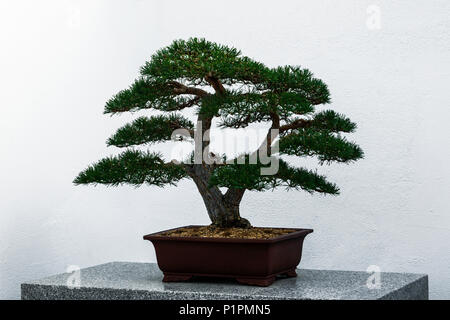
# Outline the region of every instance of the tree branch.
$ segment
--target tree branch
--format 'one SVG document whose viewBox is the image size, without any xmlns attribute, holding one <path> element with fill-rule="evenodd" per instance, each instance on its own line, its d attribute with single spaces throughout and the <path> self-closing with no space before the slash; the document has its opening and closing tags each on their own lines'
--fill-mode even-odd
<svg viewBox="0 0 450 320">
<path fill-rule="evenodd" d="M 225 94 L 226 92 L 226 91 L 221 82 L 221 81 L 217 78 L 210 72 L 205 78 L 205 79 L 214 89 L 218 94 Z"/>
<path fill-rule="evenodd" d="M 280 127 L 279 128 L 280 133 L 284 132 L 288 130 L 302 128 L 308 127 L 311 123 L 311 121 L 302 119 L 297 119 L 291 123 L 284 125 Z"/>
<path fill-rule="evenodd" d="M 174 93 L 179 95 L 182 94 L 191 94 L 201 98 L 209 94 L 205 91 L 199 88 L 193 87 L 189 87 L 179 82 L 175 81 L 170 81 L 168 82 L 169 86 L 173 87 Z"/>
<path fill-rule="evenodd" d="M 247 189 L 243 189 L 229 188 L 223 197 L 226 202 L 230 205 L 239 206 L 240 203 L 246 190 Z"/>
<path fill-rule="evenodd" d="M 187 108 L 191 107 L 199 102 L 201 98 L 197 96 L 197 97 L 185 102 L 180 104 L 173 108 L 166 110 L 169 111 L 178 111 Z"/>
<path fill-rule="evenodd" d="M 272 120 L 272 124 L 268 131 L 265 139 L 257 150 L 256 152 L 260 153 L 265 148 L 267 149 L 266 150 L 269 155 L 271 154 L 272 134 L 272 129 L 279 129 L 280 127 L 280 119 L 279 115 L 275 113 L 271 113 L 270 116 Z M 276 137 L 277 136 L 273 137 L 276 138 Z"/>
<path fill-rule="evenodd" d="M 212 122 L 212 117 L 201 113 L 198 114 L 198 119 L 202 124 L 202 131 L 201 133 L 203 138 L 202 141 L 202 146 L 201 150 L 203 155 L 204 150 L 209 147 L 210 141 L 210 130 Z M 226 91 L 221 82 L 210 72 L 206 77 L 205 75 L 205 80 L 213 87 L 217 94 L 225 94 Z M 209 94 L 208 93 L 200 89 L 204 94 L 202 92 L 200 97 L 202 97 Z M 185 88 L 181 88 L 182 91 Z"/>
</svg>

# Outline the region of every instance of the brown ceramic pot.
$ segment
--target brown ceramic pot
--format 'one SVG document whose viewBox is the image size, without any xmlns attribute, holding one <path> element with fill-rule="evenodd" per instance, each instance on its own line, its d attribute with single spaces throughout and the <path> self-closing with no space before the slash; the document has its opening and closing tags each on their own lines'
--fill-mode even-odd
<svg viewBox="0 0 450 320">
<path fill-rule="evenodd" d="M 296 268 L 301 259 L 303 241 L 306 235 L 314 231 L 310 229 L 294 229 L 292 233 L 269 239 L 206 238 L 196 237 L 184 237 L 164 236 L 160 234 L 171 230 L 167 230 L 144 236 L 144 239 L 152 242 L 155 248 L 158 263 L 159 267 L 164 274 L 163 282 L 172 282 L 187 281 L 196 276 L 205 277 L 222 277 L 233 278 L 241 283 L 250 285 L 267 286 L 271 285 L 278 276 L 296 277 Z"/>
</svg>

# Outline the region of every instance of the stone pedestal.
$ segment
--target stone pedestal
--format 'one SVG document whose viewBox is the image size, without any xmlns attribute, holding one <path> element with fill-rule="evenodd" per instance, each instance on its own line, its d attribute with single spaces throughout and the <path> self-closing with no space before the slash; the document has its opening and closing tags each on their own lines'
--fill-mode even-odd
<svg viewBox="0 0 450 320">
<path fill-rule="evenodd" d="M 357 300 L 398 299 L 402 300 L 415 299 L 428 299 L 428 275 L 400 273 L 380 273 L 380 288 L 368 288 L 367 284 L 370 274 L 363 272 L 297 269 L 298 277 L 277 280 L 271 287 L 257 287 L 241 285 L 234 282 L 221 279 L 202 279 L 198 281 L 182 283 L 162 283 L 163 276 L 156 264 L 148 263 L 114 262 L 83 269 L 77 274 L 61 274 L 21 284 L 21 295 L 23 300 L 66 300 L 77 299 L 100 300 L 169 300 L 173 299 L 188 300 L 212 300 L 219 299 L 258 300 L 272 299 L 319 300 Z"/>
</svg>

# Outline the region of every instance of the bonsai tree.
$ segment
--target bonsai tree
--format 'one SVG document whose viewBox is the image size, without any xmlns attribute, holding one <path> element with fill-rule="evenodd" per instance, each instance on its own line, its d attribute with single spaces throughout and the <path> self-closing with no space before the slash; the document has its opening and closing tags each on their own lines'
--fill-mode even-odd
<svg viewBox="0 0 450 320">
<path fill-rule="evenodd" d="M 107 140 L 107 145 L 128 149 L 121 154 L 103 159 L 81 172 L 75 180 L 75 184 L 100 184 L 111 185 L 130 184 L 136 186 L 146 184 L 160 187 L 175 185 L 182 179 L 192 179 L 203 199 L 213 226 L 221 228 L 231 227 L 250 228 L 250 223 L 240 215 L 239 206 L 246 190 L 264 191 L 282 186 L 289 188 L 334 195 L 339 193 L 339 188 L 317 172 L 291 166 L 279 156 L 286 155 L 302 157 L 317 156 L 320 163 L 340 162 L 347 163 L 364 157 L 362 149 L 339 134 L 353 132 L 357 126 L 346 117 L 331 110 L 316 112 L 316 106 L 330 102 L 330 94 L 325 83 L 314 77 L 310 71 L 297 66 L 286 66 L 270 68 L 243 55 L 239 50 L 197 38 L 174 41 L 171 45 L 156 52 L 140 71 L 141 76 L 127 89 L 120 92 L 106 103 L 104 114 L 112 114 L 148 109 L 163 111 L 162 115 L 139 118 L 121 128 Z M 219 128 L 243 128 L 254 122 L 270 122 L 270 129 L 261 147 L 250 154 L 244 154 L 234 159 L 216 155 L 209 151 L 209 136 L 214 117 Z M 200 137 L 195 139 L 195 150 L 190 158 L 183 162 L 165 161 L 160 153 L 135 150 L 132 146 L 147 145 L 164 141 L 188 139 L 193 136 Z M 179 111 L 196 106 L 197 123 L 181 115 Z M 268 158 L 272 164 L 276 160 L 276 168 L 267 174 L 263 172 L 268 164 Z"/>
</svg>

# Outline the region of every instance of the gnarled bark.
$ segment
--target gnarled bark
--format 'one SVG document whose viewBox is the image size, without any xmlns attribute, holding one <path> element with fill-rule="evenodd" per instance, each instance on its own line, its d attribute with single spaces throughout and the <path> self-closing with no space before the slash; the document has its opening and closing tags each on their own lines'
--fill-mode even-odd
<svg viewBox="0 0 450 320">
<path fill-rule="evenodd" d="M 209 147 L 209 140 L 210 142 L 209 132 L 211 128 L 212 118 L 200 113 L 198 116 L 198 121 L 201 122 L 201 132 L 202 140 L 201 145 L 196 146 L 196 152 L 201 152 L 202 164 L 196 163 L 185 166 L 187 172 L 195 183 L 203 199 L 209 216 L 212 222 L 212 226 L 223 228 L 234 227 L 247 228 L 251 227 L 250 222 L 240 216 L 239 206 L 246 189 L 236 189 L 230 188 L 224 196 L 218 187 L 209 185 L 209 181 L 215 164 L 206 164 L 203 159 L 203 154 Z M 214 89 L 217 95 L 221 95 L 226 93 L 225 89 L 220 81 L 210 73 L 204 78 Z M 204 97 L 207 93 L 201 89 L 189 88 L 178 83 L 173 84 L 176 88 L 184 93 L 187 91 L 200 97 Z"/>
<path fill-rule="evenodd" d="M 209 181 L 212 171 L 212 167 L 202 164 L 194 164 L 192 165 L 186 166 L 186 170 L 195 183 L 202 197 L 213 226 L 221 228 L 237 227 L 244 228 L 251 227 L 250 223 L 245 219 L 240 216 L 239 205 L 245 190 L 241 189 L 229 189 L 227 193 L 224 196 L 217 186 L 209 186 Z"/>
</svg>

